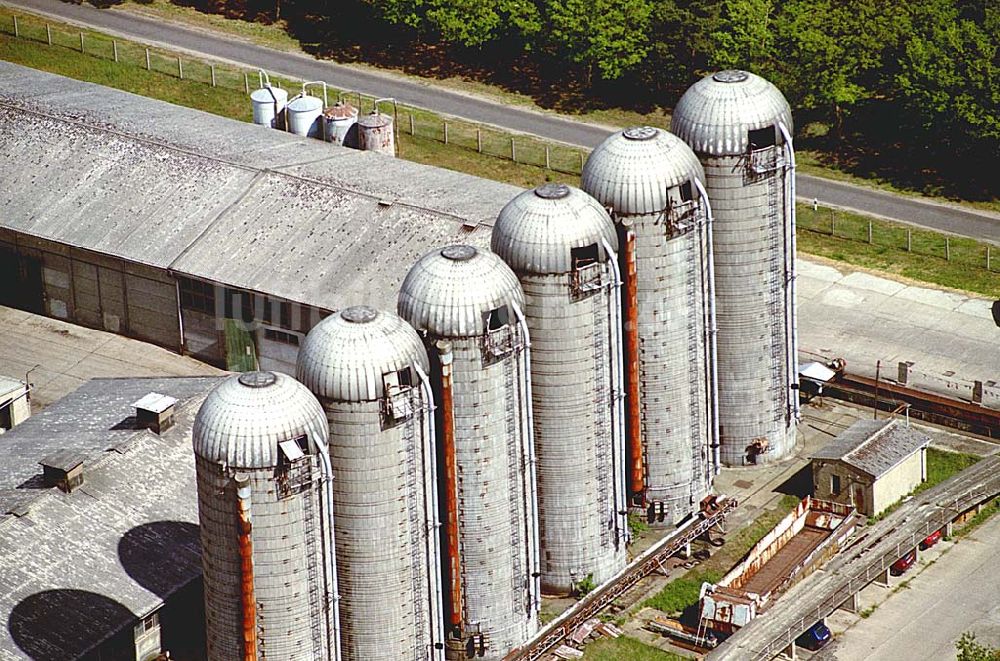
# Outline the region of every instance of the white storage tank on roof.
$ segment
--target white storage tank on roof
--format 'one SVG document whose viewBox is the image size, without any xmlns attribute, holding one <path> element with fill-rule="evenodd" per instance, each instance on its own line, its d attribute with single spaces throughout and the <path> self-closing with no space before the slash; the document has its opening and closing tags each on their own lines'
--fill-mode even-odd
<svg viewBox="0 0 1000 661">
<path fill-rule="evenodd" d="M 323 109 L 323 101 L 317 97 L 306 95 L 299 95 L 291 100 L 286 107 L 286 113 L 289 131 L 299 136 L 318 138 L 322 138 L 323 126 L 321 116 Z"/>
<path fill-rule="evenodd" d="M 525 294 L 525 315 L 531 338 L 530 362 L 537 474 L 542 588 L 547 592 L 567 594 L 588 580 L 599 585 L 610 578 L 626 564 L 625 548 L 628 538 L 624 484 L 624 448 L 621 399 L 624 393 L 621 380 L 620 321 L 616 252 L 618 241 L 613 223 L 604 208 L 582 190 L 562 184 L 547 184 L 514 197 L 501 211 L 493 227 L 491 247 L 517 274 Z"/>
<path fill-rule="evenodd" d="M 493 253 L 465 245 L 453 245 L 425 254 L 408 272 L 399 293 L 398 311 L 422 336 L 429 349 L 438 416 L 438 436 L 443 460 L 441 471 L 447 604 L 447 655 L 449 659 L 482 658 L 498 661 L 536 632 L 539 606 L 537 517 L 535 506 L 534 455 L 531 438 L 530 389 L 526 359 L 527 328 L 523 321 L 524 295 L 514 273 Z"/>
<path fill-rule="evenodd" d="M 193 426 L 203 563 L 208 659 L 216 661 L 258 657 L 264 652 L 279 659 L 335 659 L 338 635 L 332 553 L 334 542 L 330 518 L 328 434 L 324 411 L 314 396 L 293 378 L 277 372 L 249 372 L 227 378 L 209 394 L 201 406 Z"/>
<path fill-rule="evenodd" d="M 699 188 L 705 175 L 697 158 L 682 141 L 665 130 L 646 126 L 615 132 L 591 153 L 582 172 L 581 187 L 610 209 L 621 239 L 626 323 L 629 484 L 633 506 L 645 509 L 649 524 L 672 525 L 696 509 L 710 489 L 714 472 L 712 449 L 716 439 L 713 407 L 712 268 L 708 205 Z"/>
<path fill-rule="evenodd" d="M 422 661 L 443 656 L 443 627 L 440 556 L 437 529 L 436 445 L 433 436 L 433 400 L 426 374 L 429 367 L 426 352 L 416 331 L 395 314 L 357 305 L 327 317 L 310 331 L 300 349 L 296 376 L 316 395 L 326 412 L 330 433 L 330 454 L 333 467 L 333 493 L 343 661 L 362 661 L 379 658 Z"/>
<path fill-rule="evenodd" d="M 714 238 L 718 332 L 718 354 L 721 460 L 731 466 L 773 462 L 787 457 L 794 448 L 798 416 L 797 337 L 795 310 L 794 150 L 791 143 L 792 121 L 790 107 L 778 88 L 759 76 L 744 71 L 728 70 L 709 75 L 692 85 L 679 100 L 672 117 L 672 130 L 689 144 L 705 167 L 706 185 L 715 213 Z"/>
<path fill-rule="evenodd" d="M 267 85 L 254 91 L 251 95 L 253 114 L 253 123 L 272 128 L 283 128 L 283 116 L 287 103 L 288 93 L 283 89 Z"/>
</svg>

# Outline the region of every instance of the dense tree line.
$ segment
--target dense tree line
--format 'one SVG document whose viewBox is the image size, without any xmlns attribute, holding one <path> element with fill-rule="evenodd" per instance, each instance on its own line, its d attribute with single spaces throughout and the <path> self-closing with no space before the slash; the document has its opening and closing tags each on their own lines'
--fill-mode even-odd
<svg viewBox="0 0 1000 661">
<path fill-rule="evenodd" d="M 823 127 L 804 139 L 850 166 L 923 187 L 942 185 L 950 191 L 978 197 L 1000 195 L 995 166 L 1000 149 L 1000 2 L 996 0 L 909 0 L 903 4 L 878 0 L 324 0 L 178 0 L 214 10 L 259 19 L 283 18 L 296 35 L 337 57 L 355 53 L 357 59 L 385 58 L 383 64 L 412 65 L 415 72 L 471 75 L 534 95 L 541 103 L 566 109 L 605 105 L 641 109 L 672 106 L 686 87 L 708 70 L 736 67 L 758 72 L 779 86 L 796 110 L 798 127 Z"/>
</svg>

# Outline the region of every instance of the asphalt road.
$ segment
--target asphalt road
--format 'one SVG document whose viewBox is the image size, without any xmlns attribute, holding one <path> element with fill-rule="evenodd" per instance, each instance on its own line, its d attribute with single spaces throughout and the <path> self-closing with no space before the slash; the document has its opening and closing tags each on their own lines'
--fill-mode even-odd
<svg viewBox="0 0 1000 661">
<path fill-rule="evenodd" d="M 78 5 L 56 0 L 2 0 L 3 4 L 51 15 L 66 21 L 87 25 L 120 36 L 231 61 L 306 80 L 324 80 L 335 86 L 377 96 L 392 96 L 403 103 L 576 145 L 594 147 L 608 135 L 607 128 L 503 104 L 439 88 L 409 79 L 367 71 L 305 56 L 282 52 L 243 42 L 221 39 L 214 35 L 113 10 L 100 10 L 86 4 Z M 855 210 L 946 232 L 1000 242 L 1000 214 L 987 214 L 895 195 L 800 174 L 797 179 L 799 198 L 807 200 L 817 199 L 821 204 Z"/>
<path fill-rule="evenodd" d="M 908 588 L 891 595 L 870 617 L 860 620 L 845 633 L 837 637 L 835 644 L 815 657 L 827 660 L 909 661 L 915 659 L 926 661 L 953 661 L 956 656 L 955 642 L 964 631 L 972 631 L 980 643 L 995 647 L 1000 646 L 1000 601 L 996 598 L 1000 587 L 1000 571 L 997 571 L 995 550 L 1000 542 L 1000 517 L 995 517 L 958 544 L 936 562 L 914 577 L 908 576 L 892 580 L 895 586 L 906 578 Z"/>
</svg>

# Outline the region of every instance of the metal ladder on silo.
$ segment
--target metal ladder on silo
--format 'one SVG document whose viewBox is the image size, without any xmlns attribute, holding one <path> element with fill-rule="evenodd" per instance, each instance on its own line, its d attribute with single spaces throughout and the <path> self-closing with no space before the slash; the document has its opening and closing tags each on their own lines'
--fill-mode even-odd
<svg viewBox="0 0 1000 661">
<path fill-rule="evenodd" d="M 780 179 L 776 174 L 772 174 L 767 181 L 768 219 L 778 221 L 770 223 L 769 252 L 770 273 L 769 278 L 770 282 L 768 307 L 770 320 L 775 323 L 779 320 L 784 320 L 787 313 L 784 309 L 784 289 L 775 285 L 779 282 L 784 283 L 785 268 L 783 263 L 784 237 L 784 225 L 785 221 L 782 201 L 779 195 L 779 185 Z M 785 360 L 782 342 L 778 338 L 785 337 L 783 333 L 777 334 L 771 332 L 769 338 L 772 368 L 769 372 L 772 392 L 786 392 L 783 377 Z M 782 397 L 772 398 L 772 421 L 783 420 L 785 404 Z"/>
<path fill-rule="evenodd" d="M 702 366 L 704 351 L 699 348 L 703 346 L 704 338 L 699 328 L 699 320 L 703 319 L 700 308 L 707 304 L 700 296 L 702 277 L 699 271 L 701 266 L 701 255 L 692 245 L 684 250 L 686 286 L 685 291 L 687 315 L 688 376 L 690 418 L 685 432 L 690 438 L 692 457 L 692 468 L 691 475 L 701 476 L 703 472 L 701 446 L 701 414 L 700 407 L 703 378 L 702 370 L 708 366 Z M 699 231 L 692 231 L 684 236 L 691 241 L 700 242 Z"/>
<path fill-rule="evenodd" d="M 421 510 L 422 494 L 417 464 L 416 435 L 415 430 L 418 417 L 415 412 L 422 409 L 421 404 L 413 401 L 414 393 L 411 388 L 410 415 L 405 422 L 402 436 L 405 454 L 406 478 L 406 507 L 409 525 L 411 588 L 413 592 L 412 604 L 414 617 L 415 640 L 421 641 L 425 629 L 427 616 L 424 611 L 422 569 L 423 565 L 420 551 L 422 547 L 422 523 L 420 515 Z M 414 649 L 414 660 L 419 661 L 421 649 L 419 644 Z"/>
<path fill-rule="evenodd" d="M 317 518 L 315 502 L 319 497 L 321 485 L 315 478 L 314 463 L 317 459 L 314 455 L 309 457 L 310 488 L 301 492 L 302 502 L 303 530 L 305 541 L 305 549 L 308 578 L 308 590 L 311 615 L 309 624 L 313 653 L 320 659 L 328 653 L 324 644 L 325 636 L 323 623 L 334 614 L 325 612 L 326 596 L 323 592 L 324 582 L 321 573 L 320 563 L 324 561 L 322 550 L 318 545 L 314 531 L 319 523 Z M 328 513 L 329 521 L 332 521 L 332 513 Z"/>
<path fill-rule="evenodd" d="M 518 472 L 519 466 L 524 470 L 528 470 L 527 466 L 522 464 L 523 457 L 519 455 L 518 449 L 521 436 L 521 413 L 516 406 L 514 394 L 519 391 L 515 379 L 515 365 L 522 354 L 514 353 L 507 356 L 503 361 L 505 392 L 505 419 L 507 444 L 508 476 L 508 493 L 511 547 L 514 551 L 512 557 L 511 595 L 520 595 L 524 588 L 521 564 L 521 525 L 526 523 L 527 511 L 525 511 L 521 500 L 522 488 Z M 522 393 L 522 398 L 530 396 L 530 393 Z"/>
<path fill-rule="evenodd" d="M 601 521 L 600 532 L 600 545 L 606 548 L 613 544 L 612 532 L 615 528 L 615 511 L 614 496 L 611 485 L 612 476 L 612 464 L 610 455 L 612 440 L 609 435 L 611 427 L 607 422 L 611 407 L 611 391 L 608 372 L 608 343 L 605 336 L 608 326 L 602 314 L 607 308 L 601 296 L 592 296 L 593 336 L 594 340 L 596 389 L 593 403 L 595 416 L 595 430 L 594 437 L 598 487 L 598 509 Z M 605 514 L 610 512 L 610 516 L 605 521 Z M 614 294 L 605 289 L 609 296 Z"/>
</svg>

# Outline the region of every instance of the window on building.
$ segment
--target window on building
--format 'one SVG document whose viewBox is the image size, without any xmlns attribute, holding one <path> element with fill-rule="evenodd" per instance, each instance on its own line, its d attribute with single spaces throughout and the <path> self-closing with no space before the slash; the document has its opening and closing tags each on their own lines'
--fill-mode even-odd
<svg viewBox="0 0 1000 661">
<path fill-rule="evenodd" d="M 586 246 L 571 248 L 571 255 L 573 268 L 578 269 L 582 269 L 598 262 L 599 258 L 598 243 L 594 243 Z"/>
<path fill-rule="evenodd" d="M 282 343 L 294 346 L 299 346 L 300 340 L 298 335 L 270 328 L 264 328 L 264 338 L 271 341 Z"/>
<path fill-rule="evenodd" d="M 748 133 L 748 138 L 751 148 L 755 150 L 762 149 L 776 145 L 776 134 L 774 126 L 771 125 L 760 129 L 750 130 Z"/>
<path fill-rule="evenodd" d="M 135 637 L 138 638 L 151 631 L 159 626 L 159 620 L 158 611 L 146 617 L 138 624 L 134 628 Z"/>
<path fill-rule="evenodd" d="M 487 326 L 490 331 L 498 330 L 509 324 L 510 316 L 507 305 L 500 306 L 502 307 L 494 309 L 489 312 L 488 322 Z"/>
<path fill-rule="evenodd" d="M 237 320 L 241 320 L 248 323 L 253 322 L 254 318 L 253 303 L 253 295 L 248 292 L 235 289 L 224 288 L 224 304 L 225 318 Z"/>
<path fill-rule="evenodd" d="M 840 476 L 836 475 L 831 475 L 831 493 L 834 495 L 839 495 L 841 488 L 841 480 Z"/>
<path fill-rule="evenodd" d="M 691 179 L 681 184 L 679 188 L 680 195 L 682 202 L 687 202 L 693 200 L 693 185 Z"/>
<path fill-rule="evenodd" d="M 215 316 L 215 286 L 209 283 L 178 276 L 181 305 L 183 309 Z"/>
</svg>

